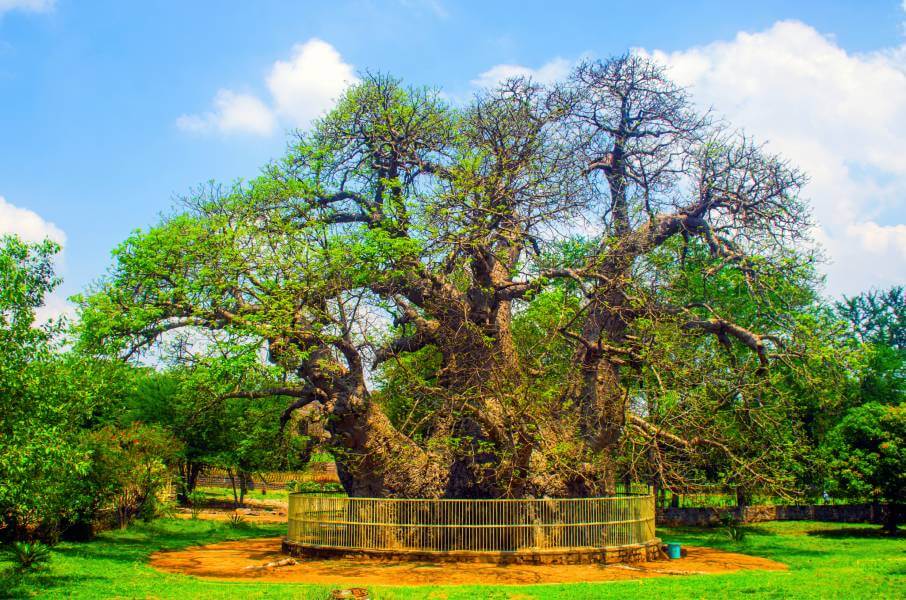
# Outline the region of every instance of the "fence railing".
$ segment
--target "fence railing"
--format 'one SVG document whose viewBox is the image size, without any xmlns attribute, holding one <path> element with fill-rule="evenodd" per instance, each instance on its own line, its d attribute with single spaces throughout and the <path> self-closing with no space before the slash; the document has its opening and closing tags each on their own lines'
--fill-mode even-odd
<svg viewBox="0 0 906 600">
<path fill-rule="evenodd" d="M 653 495 L 643 495 L 574 499 L 491 499 L 487 500 L 335 498 L 290 493 L 288 511 L 289 527 L 287 541 L 309 547 L 349 550 L 377 550 L 431 552 L 505 552 L 595 549 L 644 544 L 655 539 L 655 507 Z"/>
<path fill-rule="evenodd" d="M 292 481 L 304 483 L 310 482 L 321 484 L 339 483 L 335 462 L 319 462 L 309 464 L 305 470 L 289 472 L 257 472 L 249 475 L 253 487 L 264 487 L 274 489 L 284 489 Z M 197 482 L 200 486 L 230 487 L 233 482 L 228 471 L 220 468 L 209 468 L 199 475 Z M 239 486 L 239 476 L 233 472 L 235 483 Z"/>
</svg>

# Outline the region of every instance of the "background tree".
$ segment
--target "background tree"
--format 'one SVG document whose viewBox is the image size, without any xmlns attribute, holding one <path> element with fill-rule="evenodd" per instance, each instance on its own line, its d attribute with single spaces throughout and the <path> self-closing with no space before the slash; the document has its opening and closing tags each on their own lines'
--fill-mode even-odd
<svg viewBox="0 0 906 600">
<path fill-rule="evenodd" d="M 829 469 L 830 492 L 838 497 L 851 498 L 870 498 L 876 501 L 885 500 L 889 502 L 885 526 L 892 534 L 897 530 L 898 504 L 906 494 L 906 471 L 902 468 L 906 461 L 906 405 L 887 405 L 871 402 L 850 410 L 831 432 L 823 447 Z"/>
<path fill-rule="evenodd" d="M 202 328 L 261 344 L 281 374 L 271 383 L 240 381 L 225 397 L 290 397 L 289 411 L 306 406 L 320 417 L 347 493 L 368 496 L 463 496 L 584 495 L 613 491 L 627 435 L 644 441 L 662 465 L 704 453 L 722 455 L 737 477 L 765 483 L 775 479 L 745 452 L 748 431 L 777 432 L 783 446 L 792 433 L 782 403 L 766 402 L 774 383 L 770 363 L 795 349 L 802 330 L 793 316 L 807 299 L 788 304 L 776 286 L 790 272 L 807 290 L 811 256 L 801 250 L 808 219 L 798 195 L 804 176 L 740 135 L 694 112 L 688 98 L 656 65 L 634 55 L 580 66 L 566 84 L 550 89 L 517 78 L 478 96 L 464 109 L 449 108 L 432 90 L 404 88 L 393 78 L 373 74 L 347 92 L 334 109 L 251 184 L 201 189 L 186 201 L 187 211 L 130 238 L 116 251 L 117 263 L 109 279 L 81 304 L 85 347 L 129 357 L 175 329 Z M 663 381 L 685 407 L 668 420 L 648 405 L 664 393 Z M 552 302 L 563 308 L 557 316 L 544 314 Z"/>
<path fill-rule="evenodd" d="M 836 314 L 847 324 L 847 334 L 858 343 L 864 356 L 859 378 L 859 388 L 852 404 L 861 404 L 872 402 L 895 405 L 906 401 L 906 296 L 901 285 L 882 291 L 870 291 L 836 303 Z"/>
<path fill-rule="evenodd" d="M 236 500 L 241 505 L 252 477 L 263 472 L 294 469 L 304 465 L 311 450 L 310 441 L 293 427 L 284 427 L 285 401 L 278 397 L 253 398 L 227 397 L 236 387 L 238 373 L 247 385 L 256 377 L 271 377 L 267 369 L 262 368 L 256 348 L 221 340 L 205 342 L 204 353 L 188 355 L 184 346 L 178 353 L 184 357 L 180 365 L 162 366 L 160 370 L 145 369 L 121 419 L 121 427 L 137 422 L 160 427 L 178 441 L 178 478 L 176 488 L 178 502 L 187 504 L 201 474 L 206 468 L 217 467 L 225 469 L 231 474 L 239 491 Z"/>
<path fill-rule="evenodd" d="M 60 247 L 51 241 L 31 245 L 13 237 L 2 237 L 0 241 L 0 397 L 3 409 L 0 415 L 0 538 L 56 540 L 62 533 L 73 535 L 89 535 L 94 523 L 111 504 L 113 498 L 93 480 L 93 475 L 100 472 L 95 449 L 88 439 L 94 431 L 108 425 L 124 408 L 133 383 L 132 370 L 120 362 L 89 357 L 61 349 L 64 322 L 35 323 L 35 311 L 58 283 L 53 271 L 53 260 Z"/>
</svg>

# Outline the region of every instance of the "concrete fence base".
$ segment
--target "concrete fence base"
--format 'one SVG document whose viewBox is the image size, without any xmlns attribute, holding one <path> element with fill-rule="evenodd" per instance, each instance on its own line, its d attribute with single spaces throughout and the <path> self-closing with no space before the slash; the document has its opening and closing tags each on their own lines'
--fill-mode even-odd
<svg viewBox="0 0 906 600">
<path fill-rule="evenodd" d="M 359 560 L 366 560 L 400 562 L 438 562 L 442 563 L 457 562 L 485 563 L 507 565 L 610 564 L 647 562 L 665 558 L 660 538 L 654 538 L 643 543 L 600 548 L 560 548 L 543 551 L 529 549 L 509 552 L 465 551 L 449 551 L 443 552 L 429 551 L 381 549 L 358 550 L 336 547 L 314 547 L 284 538 L 281 551 L 292 556 L 304 558 L 349 558 Z"/>
</svg>

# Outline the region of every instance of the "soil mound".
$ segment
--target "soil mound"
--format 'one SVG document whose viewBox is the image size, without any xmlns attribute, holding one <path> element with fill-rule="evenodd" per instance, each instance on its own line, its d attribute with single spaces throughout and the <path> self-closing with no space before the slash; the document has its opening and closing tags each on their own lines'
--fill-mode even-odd
<svg viewBox="0 0 906 600">
<path fill-rule="evenodd" d="M 268 582 L 327 584 L 342 586 L 373 586 L 463 585 L 470 584 L 498 585 L 616 581 L 662 576 L 728 573 L 746 569 L 786 570 L 788 566 L 772 560 L 703 547 L 687 547 L 688 557 L 672 561 L 668 560 L 631 564 L 593 565 L 499 565 L 475 563 L 448 564 L 341 559 L 319 560 L 298 558 L 296 563 L 267 567 L 286 558 L 281 552 L 281 538 L 265 538 L 220 543 L 174 551 L 161 551 L 151 555 L 151 565 L 159 570 L 215 579 L 246 579 Z"/>
</svg>

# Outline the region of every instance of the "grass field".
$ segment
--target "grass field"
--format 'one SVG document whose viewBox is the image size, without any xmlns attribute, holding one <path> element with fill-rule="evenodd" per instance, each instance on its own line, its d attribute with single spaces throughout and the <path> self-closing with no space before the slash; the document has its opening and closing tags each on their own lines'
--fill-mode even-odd
<svg viewBox="0 0 906 600">
<path fill-rule="evenodd" d="M 221 502 L 233 502 L 233 494 L 231 488 L 215 486 L 199 486 L 196 491 L 204 496 L 206 500 L 211 500 Z M 245 498 L 248 500 L 266 500 L 287 502 L 289 492 L 284 489 L 269 489 L 263 494 L 261 490 L 257 488 L 256 489 L 247 491 Z"/>
<path fill-rule="evenodd" d="M 892 538 L 880 535 L 876 527 L 808 522 L 784 522 L 752 526 L 744 542 L 732 542 L 707 529 L 660 530 L 662 539 L 697 545 L 707 545 L 778 560 L 791 566 L 789 572 L 739 572 L 733 574 L 654 578 L 635 581 L 592 584 L 550 585 L 501 587 L 471 586 L 428 588 L 370 588 L 373 599 L 515 599 L 660 598 L 906 598 L 906 537 Z M 54 548 L 50 568 L 41 574 L 12 576 L 10 563 L 1 561 L 0 597 L 79 598 L 327 598 L 330 587 L 294 584 L 264 584 L 211 581 L 158 572 L 147 565 L 148 556 L 157 549 L 174 549 L 226 540 L 283 534 L 283 525 L 248 526 L 237 530 L 222 522 L 162 519 L 151 523 L 139 523 L 123 531 L 106 532 L 90 543 L 62 543 Z"/>
</svg>

